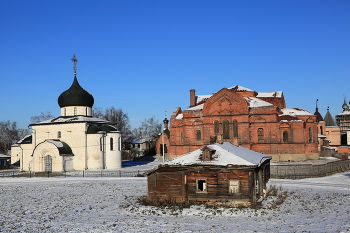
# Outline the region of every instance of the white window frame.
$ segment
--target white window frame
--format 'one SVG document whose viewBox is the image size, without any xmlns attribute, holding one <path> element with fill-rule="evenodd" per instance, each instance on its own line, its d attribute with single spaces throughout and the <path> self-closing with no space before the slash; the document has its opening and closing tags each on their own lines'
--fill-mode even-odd
<svg viewBox="0 0 350 233">
<path fill-rule="evenodd" d="M 240 181 L 238 180 L 229 180 L 229 193 L 232 194 L 236 194 L 240 193 Z"/>
<path fill-rule="evenodd" d="M 196 182 L 196 192 L 199 193 L 207 193 L 207 179 L 197 179 Z"/>
</svg>

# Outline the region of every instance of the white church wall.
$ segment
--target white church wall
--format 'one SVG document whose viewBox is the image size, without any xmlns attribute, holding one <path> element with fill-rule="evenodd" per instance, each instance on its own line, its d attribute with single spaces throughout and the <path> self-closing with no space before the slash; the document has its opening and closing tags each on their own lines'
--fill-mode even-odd
<svg viewBox="0 0 350 233">
<path fill-rule="evenodd" d="M 92 112 L 91 107 L 83 106 L 67 106 L 69 107 L 65 107 L 61 108 L 61 116 L 75 116 L 79 115 L 86 116 L 91 116 L 92 114 Z"/>
<path fill-rule="evenodd" d="M 86 123 L 69 123 L 67 124 L 59 124 L 41 125 L 33 126 L 36 132 L 36 136 L 35 140 L 38 144 L 48 139 L 58 139 L 68 144 L 71 148 L 74 155 L 73 162 L 73 170 L 85 170 L 85 158 L 86 136 L 85 138 Z"/>
<path fill-rule="evenodd" d="M 103 162 L 102 159 L 101 147 L 100 142 L 103 135 L 99 134 L 87 134 L 87 143 L 88 147 L 87 147 L 88 169 L 102 169 L 103 164 L 101 163 Z"/>
<path fill-rule="evenodd" d="M 110 132 L 112 133 L 108 133 L 106 137 L 106 169 L 110 169 L 121 168 L 122 163 L 121 158 L 121 148 L 120 143 L 121 139 L 120 138 L 121 136 L 119 132 Z M 111 142 L 113 143 L 111 147 Z M 111 139 L 112 137 L 112 141 Z"/>
</svg>

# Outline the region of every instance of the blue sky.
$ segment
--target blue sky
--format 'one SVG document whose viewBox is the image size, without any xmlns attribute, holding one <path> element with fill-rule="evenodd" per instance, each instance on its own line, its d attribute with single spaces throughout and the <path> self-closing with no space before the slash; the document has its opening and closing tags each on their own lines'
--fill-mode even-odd
<svg viewBox="0 0 350 233">
<path fill-rule="evenodd" d="M 72 57 L 75 53 L 78 60 L 77 78 L 82 87 L 95 97 L 95 106 L 104 108 L 112 106 L 120 108 L 129 115 L 131 126 L 138 127 L 141 121 L 154 115 L 161 121 L 166 110 L 169 118 L 176 106 L 185 109 L 189 106 L 189 89 L 196 89 L 196 94 L 210 94 L 223 88 L 238 85 L 260 92 L 283 91 L 288 108 L 296 107 L 315 112 L 315 99 L 319 99 L 319 111 L 324 116 L 329 106 L 333 116 L 341 112 L 345 94 L 350 101 L 349 81 L 350 74 L 350 1 L 155 1 L 128 1 L 76 1 L 0 0 L 0 77 L 1 81 L 0 102 L 0 120 L 17 121 L 20 127 L 26 128 L 30 121 L 30 117 L 50 110 L 56 117 L 61 113 L 56 99 L 64 91 L 69 88 L 73 80 Z"/>
</svg>

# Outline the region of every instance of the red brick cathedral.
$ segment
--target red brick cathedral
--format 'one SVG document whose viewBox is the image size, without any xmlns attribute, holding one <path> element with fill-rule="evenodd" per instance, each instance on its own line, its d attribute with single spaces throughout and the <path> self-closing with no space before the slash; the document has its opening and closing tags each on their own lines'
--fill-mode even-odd
<svg viewBox="0 0 350 233">
<path fill-rule="evenodd" d="M 300 161 L 319 158 L 319 143 L 318 134 L 323 134 L 325 124 L 322 118 L 317 111 L 314 115 L 305 110 L 297 108 L 287 108 L 282 91 L 272 92 L 258 92 L 239 86 L 235 86 L 230 88 L 224 88 L 217 92 L 211 95 L 196 95 L 195 90 L 190 90 L 190 105 L 188 109 L 184 110 L 180 108 L 176 108 L 171 117 L 170 122 L 170 134 L 165 134 L 164 142 L 166 155 L 170 158 L 172 158 L 203 147 L 214 142 L 230 142 L 235 145 L 240 146 L 271 156 L 273 162 L 290 161 Z M 157 140 L 157 150 L 158 154 L 162 155 L 162 139 Z M 166 129 L 168 122 L 166 118 L 164 121 Z"/>
</svg>

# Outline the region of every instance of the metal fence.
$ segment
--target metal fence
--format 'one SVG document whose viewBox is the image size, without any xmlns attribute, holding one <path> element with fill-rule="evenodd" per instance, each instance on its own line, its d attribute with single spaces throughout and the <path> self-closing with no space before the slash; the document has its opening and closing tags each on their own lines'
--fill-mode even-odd
<svg viewBox="0 0 350 233">
<path fill-rule="evenodd" d="M 144 171 L 106 171 L 102 170 L 98 171 L 81 171 L 59 172 L 31 172 L 33 171 L 22 172 L 18 170 L 13 170 L 9 171 L 0 171 L 0 177 L 4 178 L 13 177 L 13 178 L 20 177 L 25 177 L 29 178 L 36 177 L 49 177 L 47 178 L 54 177 L 107 177 L 140 177 L 144 176 Z"/>
<path fill-rule="evenodd" d="M 337 173 L 344 172 L 350 170 L 350 160 L 342 160 L 338 161 L 335 161 L 324 164 L 315 165 L 311 164 L 297 164 L 299 165 L 292 164 L 288 165 L 288 164 L 271 165 L 270 168 L 271 178 L 284 179 L 299 179 L 306 178 L 321 177 L 331 175 Z"/>
</svg>

